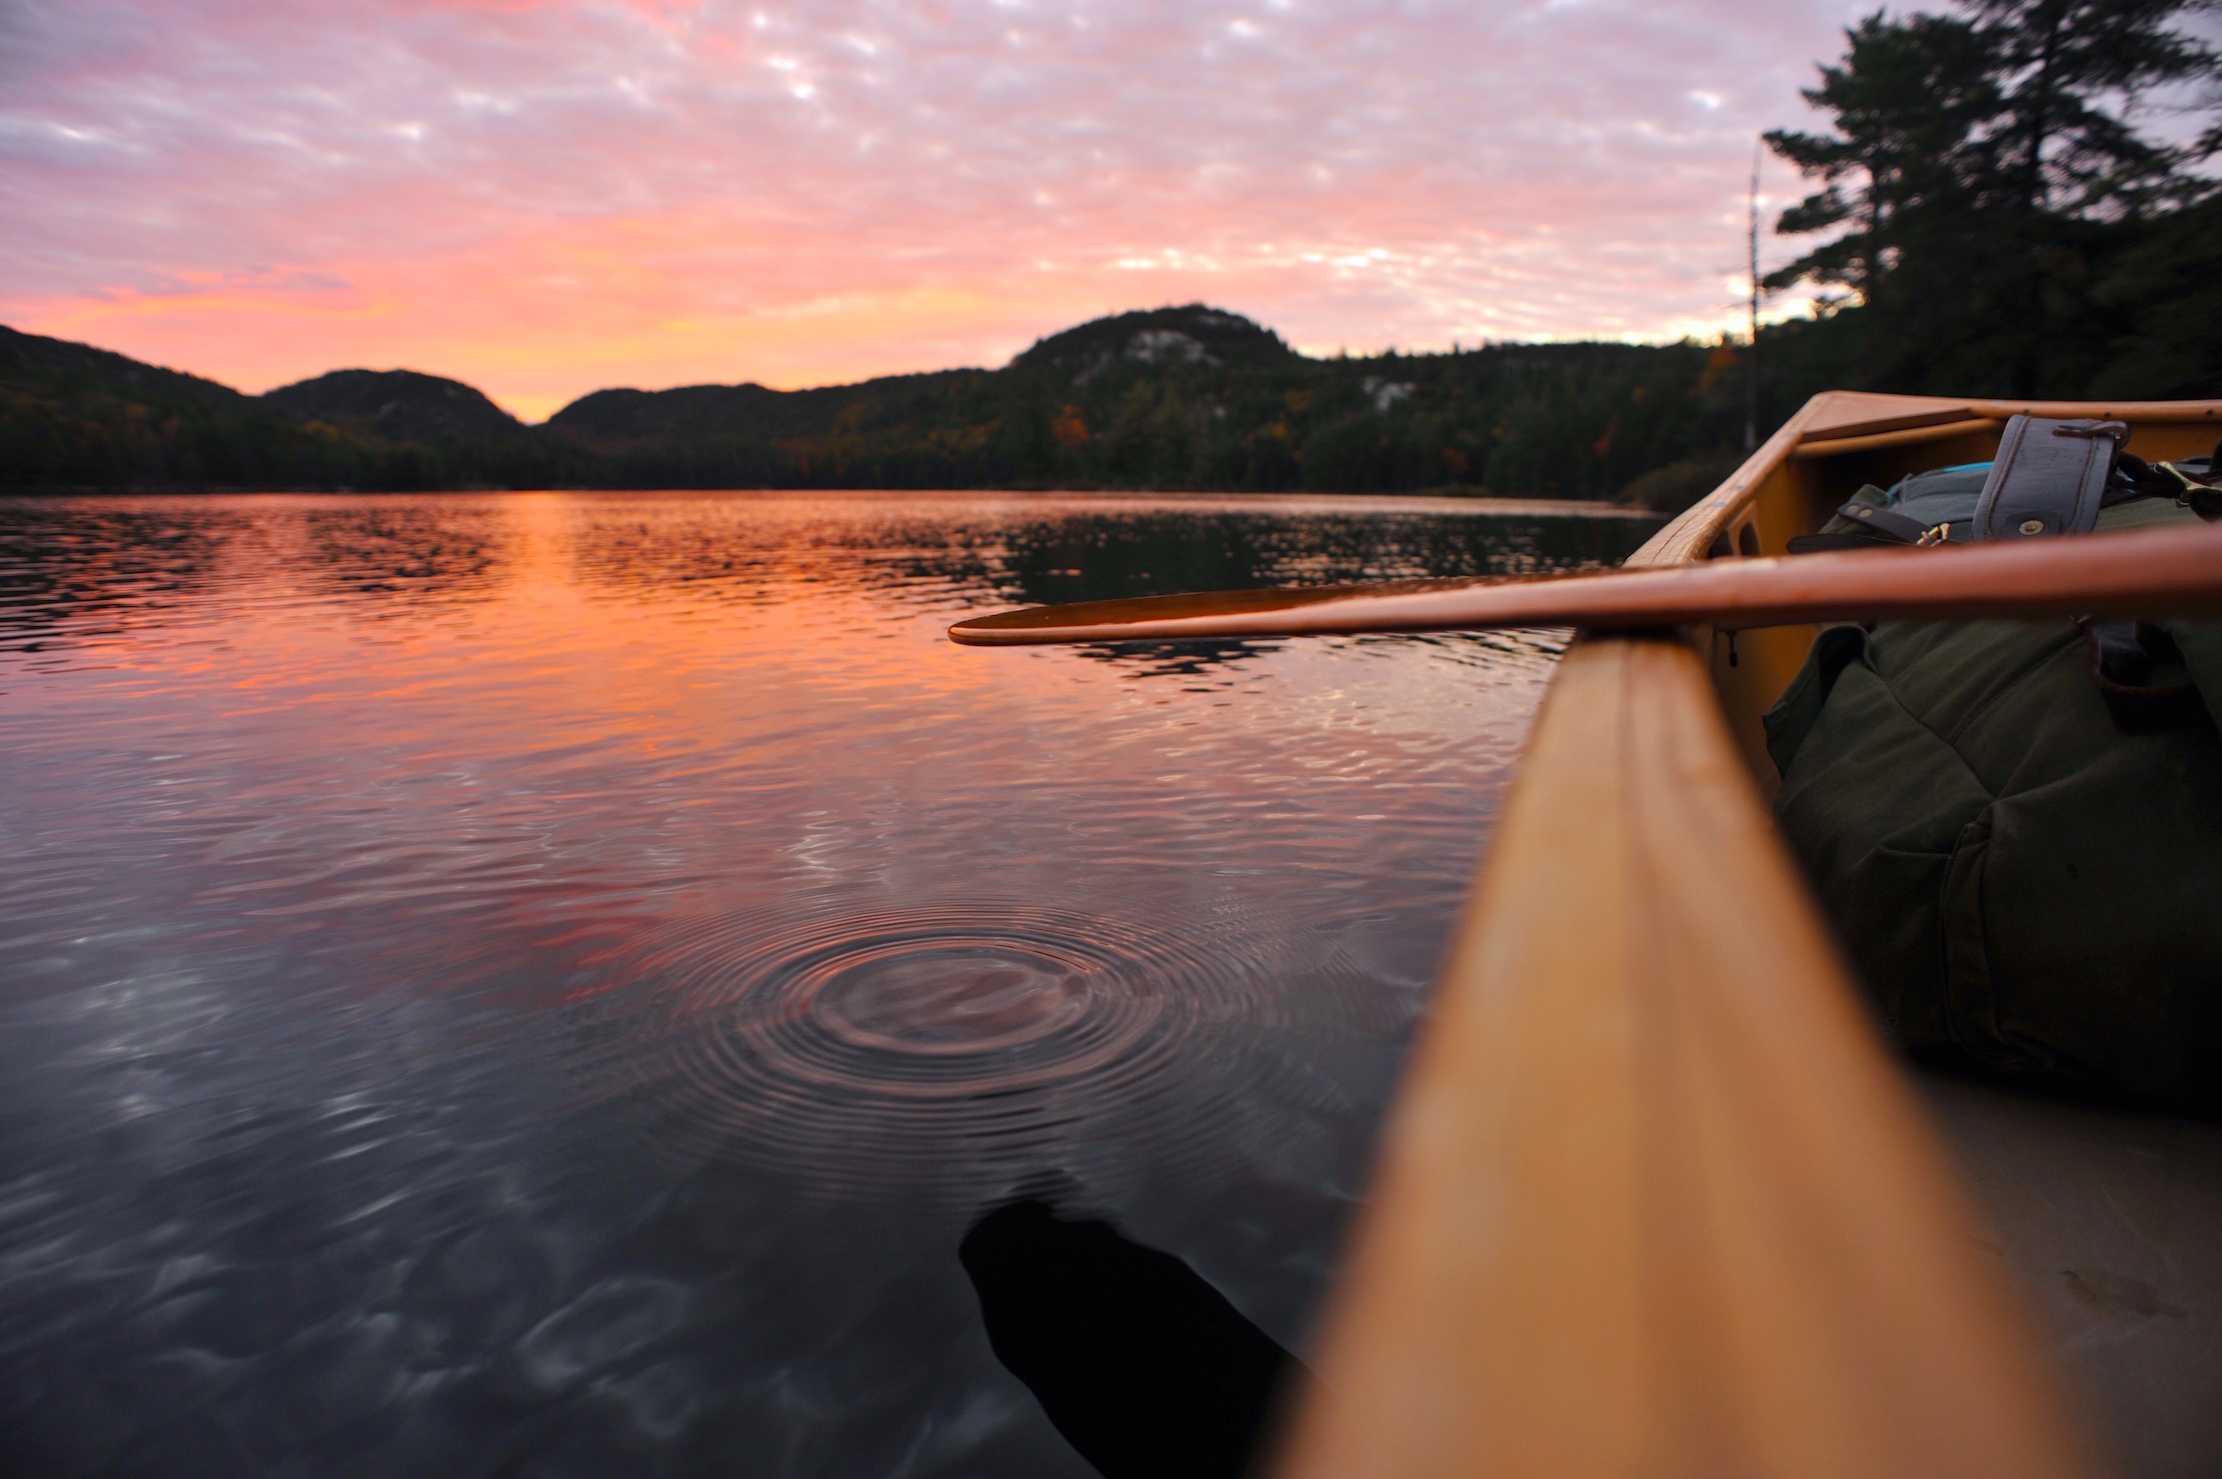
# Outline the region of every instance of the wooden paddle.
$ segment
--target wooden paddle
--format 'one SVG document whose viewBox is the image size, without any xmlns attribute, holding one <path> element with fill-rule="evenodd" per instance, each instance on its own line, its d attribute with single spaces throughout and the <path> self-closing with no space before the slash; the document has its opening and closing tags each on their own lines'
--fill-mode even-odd
<svg viewBox="0 0 2222 1479">
<path fill-rule="evenodd" d="M 2222 526 L 2165 529 L 2007 543 L 1818 554 L 1783 558 L 1726 558 L 1666 568 L 1528 577 L 1401 581 L 1327 587 L 1186 594 L 1026 608 L 960 621 L 948 630 L 952 641 L 973 646 L 1572 626 L 1597 630 L 1699 625 L 1736 629 L 1811 622 L 1905 618 L 2147 617 L 2222 615 Z"/>
</svg>

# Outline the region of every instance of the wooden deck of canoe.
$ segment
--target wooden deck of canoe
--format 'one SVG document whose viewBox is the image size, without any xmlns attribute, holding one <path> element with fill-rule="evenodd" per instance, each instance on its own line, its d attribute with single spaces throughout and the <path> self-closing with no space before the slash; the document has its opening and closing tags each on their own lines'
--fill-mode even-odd
<svg viewBox="0 0 2222 1479">
<path fill-rule="evenodd" d="M 1766 810 L 1773 783 L 1758 718 L 1801 663 L 1815 627 L 1580 640 L 1557 672 L 1418 1044 L 1316 1358 L 1321 1386 L 1290 1424 L 1275 1467 L 1285 1479 L 1464 1476 L 2166 1475 L 2222 1472 L 2222 1130 L 2064 1105 L 1909 1073 L 1879 1039 Z M 2205 454 L 2222 435 L 2222 402 L 2108 405 L 1946 400 L 1837 393 L 1815 398 L 1713 494 L 1651 539 L 1632 566 L 1777 554 L 1864 483 L 1990 456 L 2011 413 L 2123 418 L 2147 459 Z"/>
</svg>

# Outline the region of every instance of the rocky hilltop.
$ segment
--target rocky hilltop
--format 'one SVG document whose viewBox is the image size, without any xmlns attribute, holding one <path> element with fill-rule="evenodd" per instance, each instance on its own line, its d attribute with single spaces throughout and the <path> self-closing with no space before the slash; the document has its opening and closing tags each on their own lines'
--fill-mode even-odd
<svg viewBox="0 0 2222 1479">
<path fill-rule="evenodd" d="M 1042 339 L 1012 360 L 1012 370 L 1054 378 L 1068 375 L 1075 386 L 1081 388 L 1110 369 L 1124 363 L 1173 367 L 1204 366 L 1280 366 L 1297 357 L 1279 336 L 1242 316 L 1200 305 L 1139 311 L 1096 320 Z"/>
</svg>

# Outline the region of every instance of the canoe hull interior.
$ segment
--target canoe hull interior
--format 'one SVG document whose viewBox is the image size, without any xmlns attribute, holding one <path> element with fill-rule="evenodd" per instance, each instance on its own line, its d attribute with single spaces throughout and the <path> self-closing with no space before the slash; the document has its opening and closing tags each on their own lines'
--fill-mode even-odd
<svg viewBox="0 0 2222 1479">
<path fill-rule="evenodd" d="M 1924 1099 L 1992 1226 L 1969 1234 L 2007 1267 L 2050 1342 L 2053 1360 L 2066 1385 L 2088 1408 L 2106 1456 L 2133 1479 L 2222 1474 L 2222 1127 L 2185 1119 L 2081 1106 L 1937 1074 L 1917 1073 Z M 1747 486 L 1718 492 L 1651 540 L 1630 564 L 1781 553 L 1791 537 L 1817 528 L 1864 483 L 1886 487 L 1908 473 L 1990 459 L 2011 408 L 1970 405 L 1948 419 L 1916 427 L 1890 426 L 1890 408 L 1865 397 L 1868 420 L 1781 439 L 1746 466 Z M 1805 626 L 1739 632 L 1690 631 L 1756 784 L 1769 797 L 1780 783 L 1765 749 L 1761 716 L 1798 670 L 1819 627 Z M 2075 415 L 2119 415 L 2133 427 L 2129 449 L 2150 461 L 2205 455 L 2222 439 L 2222 409 L 2211 405 L 2116 407 L 2043 408 Z"/>
</svg>

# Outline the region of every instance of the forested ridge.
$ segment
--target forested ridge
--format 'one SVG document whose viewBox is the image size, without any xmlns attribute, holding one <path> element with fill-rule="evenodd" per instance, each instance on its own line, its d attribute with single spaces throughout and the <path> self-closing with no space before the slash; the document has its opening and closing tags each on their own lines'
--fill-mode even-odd
<svg viewBox="0 0 2222 1479">
<path fill-rule="evenodd" d="M 1762 436 L 1819 389 L 2119 399 L 2222 396 L 2222 198 L 2208 168 L 2222 144 L 2217 56 L 2183 27 L 2217 0 L 1965 0 L 1946 13 L 1869 16 L 1806 95 L 1830 127 L 1769 133 L 1766 143 L 1812 182 L 1776 230 L 1804 250 L 1767 283 L 1818 289 L 1816 313 L 1762 329 L 1758 344 L 1492 344 L 1450 353 L 1307 358 L 1249 319 L 1201 304 L 1116 315 L 1045 338 L 1001 369 L 953 370 L 787 392 L 751 385 L 598 391 L 527 427 L 468 385 L 408 371 L 343 370 L 256 396 L 85 346 L 0 329 L 0 488 L 1013 487 L 1460 492 L 1680 505 L 1717 480 L 1743 453 L 1750 390 Z"/>
<path fill-rule="evenodd" d="M 536 427 L 516 423 L 469 386 L 411 372 L 342 371 L 256 397 L 72 343 L 0 331 L 0 486 L 23 488 L 340 488 L 402 490 L 472 487 L 1019 487 L 1389 491 L 1428 488 L 1552 497 L 1606 498 L 1653 469 L 1690 460 L 1710 473 L 1728 456 L 1743 416 L 1734 348 L 1603 344 L 1500 345 L 1451 354 L 1308 359 L 1245 318 L 1199 305 L 1117 315 L 1045 339 L 1001 370 L 955 370 L 783 393 L 752 385 L 593 392 Z"/>
</svg>

